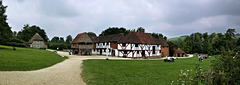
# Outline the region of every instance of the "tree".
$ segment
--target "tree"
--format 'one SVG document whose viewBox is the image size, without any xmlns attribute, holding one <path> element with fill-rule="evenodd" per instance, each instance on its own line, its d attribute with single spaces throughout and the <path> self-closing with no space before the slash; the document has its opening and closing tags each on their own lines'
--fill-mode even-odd
<svg viewBox="0 0 240 85">
<path fill-rule="evenodd" d="M 56 36 L 52 38 L 51 41 L 51 42 L 56 43 L 60 40 L 59 37 Z"/>
<path fill-rule="evenodd" d="M 43 38 L 46 43 L 48 40 L 48 38 L 44 29 L 42 29 L 39 27 L 35 25 L 31 26 L 30 27 L 27 23 L 26 26 L 25 24 L 22 30 L 18 32 L 17 37 L 25 41 L 26 42 L 28 42 L 33 36 L 34 35 L 37 33 Z"/>
<path fill-rule="evenodd" d="M 64 43 L 64 38 L 62 37 L 59 38 L 61 39 L 57 42 L 60 43 Z"/>
<path fill-rule="evenodd" d="M 124 35 L 126 35 L 131 31 L 129 30 L 124 29 L 126 28 L 120 27 L 122 28 L 114 27 L 109 27 L 109 28 L 101 32 L 102 33 L 98 36 L 105 36 L 115 34 L 124 33 Z"/>
<path fill-rule="evenodd" d="M 71 43 L 73 40 L 71 35 L 68 35 L 66 38 L 66 43 L 71 44 Z"/>
<path fill-rule="evenodd" d="M 4 6 L 2 2 L 2 0 L 0 0 L 0 44 L 7 44 L 7 43 L 10 39 L 11 37 L 12 39 L 12 34 L 11 27 L 8 25 L 7 20 L 7 15 L 5 14 L 7 6 Z"/>
<path fill-rule="evenodd" d="M 183 43 L 182 50 L 183 50 L 187 53 L 190 53 L 192 49 L 190 41 L 187 41 Z"/>
<path fill-rule="evenodd" d="M 237 44 L 235 45 L 240 46 L 240 37 L 237 41 Z"/>
<path fill-rule="evenodd" d="M 227 40 L 232 40 L 232 37 L 235 37 L 235 33 L 236 33 L 235 29 L 231 29 L 229 28 L 225 34 Z"/>
<path fill-rule="evenodd" d="M 137 32 L 140 32 L 145 33 L 145 29 L 143 27 L 139 27 L 137 30 Z"/>
<path fill-rule="evenodd" d="M 177 47 L 177 45 L 173 42 L 169 41 L 167 42 L 169 46 L 169 55 L 172 56 L 173 56 L 174 53 Z"/>
</svg>

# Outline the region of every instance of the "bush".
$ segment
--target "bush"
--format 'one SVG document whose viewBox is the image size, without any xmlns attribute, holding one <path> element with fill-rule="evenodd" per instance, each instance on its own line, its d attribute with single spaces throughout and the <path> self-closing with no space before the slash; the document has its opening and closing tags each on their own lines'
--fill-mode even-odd
<svg viewBox="0 0 240 85">
<path fill-rule="evenodd" d="M 192 85 L 201 84 L 211 85 L 209 84 L 218 85 L 225 85 L 223 84 L 230 85 L 239 85 L 240 83 L 240 51 L 238 50 L 240 47 L 237 47 L 235 50 L 229 51 L 228 52 L 224 51 L 222 55 L 218 57 L 217 56 L 215 61 L 214 59 L 212 62 L 212 69 L 207 70 L 203 71 L 199 65 L 200 64 L 196 64 L 196 68 L 193 70 L 185 70 L 184 72 L 182 69 L 180 75 L 179 73 L 179 78 L 176 82 L 178 83 L 176 84 L 187 84 L 189 85 L 194 84 Z M 172 83 L 173 85 L 173 82 Z"/>
<path fill-rule="evenodd" d="M 52 49 L 56 49 L 59 48 L 59 50 L 68 49 L 70 48 L 70 44 L 64 43 L 58 43 L 48 42 L 47 45 L 48 43 L 48 48 Z"/>
<path fill-rule="evenodd" d="M 10 41 L 5 44 L 6 45 L 10 46 L 23 47 L 27 47 L 28 46 L 27 43 L 20 39 L 16 38 L 12 38 L 9 40 Z"/>
</svg>

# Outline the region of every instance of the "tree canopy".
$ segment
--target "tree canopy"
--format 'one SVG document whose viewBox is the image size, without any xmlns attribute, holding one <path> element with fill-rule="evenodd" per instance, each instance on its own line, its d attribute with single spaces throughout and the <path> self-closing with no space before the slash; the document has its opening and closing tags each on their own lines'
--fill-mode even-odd
<svg viewBox="0 0 240 85">
<path fill-rule="evenodd" d="M 22 30 L 18 32 L 17 37 L 25 41 L 26 42 L 28 42 L 31 38 L 31 36 L 32 38 L 34 34 L 35 35 L 37 33 L 43 38 L 46 43 L 48 40 L 48 38 L 44 29 L 42 29 L 38 26 L 34 25 L 33 26 L 29 26 L 27 23 L 26 26 L 25 24 Z"/>
<path fill-rule="evenodd" d="M 11 27 L 8 25 L 7 20 L 7 15 L 5 14 L 7 6 L 4 6 L 2 2 L 2 0 L 0 0 L 0 44 L 7 44 L 7 43 L 10 39 L 11 37 L 12 39 L 12 34 Z"/>
<path fill-rule="evenodd" d="M 109 27 L 109 28 L 101 32 L 102 33 L 98 36 L 105 36 L 115 34 L 124 33 L 122 34 L 126 35 L 131 31 L 124 29 L 126 28 L 120 27 L 121 28 L 115 27 Z"/>
</svg>

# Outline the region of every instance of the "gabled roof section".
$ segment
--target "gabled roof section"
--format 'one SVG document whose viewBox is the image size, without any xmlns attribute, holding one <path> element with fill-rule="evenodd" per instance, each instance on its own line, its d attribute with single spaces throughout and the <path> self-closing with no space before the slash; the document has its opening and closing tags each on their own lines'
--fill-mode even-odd
<svg viewBox="0 0 240 85">
<path fill-rule="evenodd" d="M 44 40 L 37 32 L 29 41 L 29 43 L 32 43 L 34 41 L 44 41 Z"/>
<path fill-rule="evenodd" d="M 72 42 L 73 43 L 78 43 L 85 42 L 90 43 L 88 42 L 93 42 L 94 40 L 97 36 L 93 33 L 89 33 L 83 32 L 85 33 L 80 33 L 76 36 Z"/>
<path fill-rule="evenodd" d="M 84 34 L 86 34 L 86 32 L 82 33 L 80 33 L 76 36 L 72 42 L 73 43 L 78 43 L 80 41 Z"/>
<path fill-rule="evenodd" d="M 156 39 L 155 37 L 155 41 L 162 46 L 168 46 L 167 42 L 163 39 Z"/>
<path fill-rule="evenodd" d="M 105 36 L 100 36 L 94 40 L 96 41 L 94 42 L 115 42 L 119 41 L 123 36 L 124 38 L 124 34 L 122 33 L 118 34 L 117 34 Z"/>
<path fill-rule="evenodd" d="M 174 53 L 174 54 L 181 53 L 179 54 L 185 53 L 182 49 L 178 48 Z"/>
<path fill-rule="evenodd" d="M 89 37 L 90 37 L 93 42 L 94 42 L 97 37 L 96 34 L 92 33 L 87 33 Z"/>
<path fill-rule="evenodd" d="M 144 44 L 159 44 L 155 41 L 155 37 L 154 39 L 150 33 L 133 32 L 130 32 L 129 34 L 124 37 L 123 36 L 123 40 L 122 38 L 118 43 L 129 43 Z"/>
</svg>

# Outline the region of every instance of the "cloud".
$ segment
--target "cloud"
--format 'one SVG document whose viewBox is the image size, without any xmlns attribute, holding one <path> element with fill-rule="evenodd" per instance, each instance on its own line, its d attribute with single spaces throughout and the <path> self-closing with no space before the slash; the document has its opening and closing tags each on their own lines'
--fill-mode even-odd
<svg viewBox="0 0 240 85">
<path fill-rule="evenodd" d="M 4 4 L 8 5 L 7 12 L 9 25 L 11 26 L 13 30 L 18 31 L 22 28 L 24 24 L 37 25 L 46 30 L 47 34 L 50 39 L 54 36 L 60 36 L 64 37 L 70 34 L 74 37 L 79 33 L 84 32 L 94 32 L 98 34 L 109 27 L 124 27 L 128 29 L 135 29 L 139 27 L 144 27 L 147 32 L 156 32 L 161 33 L 169 37 L 179 36 L 196 32 L 225 32 L 229 28 L 234 28 L 238 31 L 240 31 L 240 23 L 239 19 L 240 15 L 240 0 L 193 0 L 195 1 L 183 0 L 179 1 L 173 0 L 114 0 L 116 1 L 108 0 L 3 0 Z"/>
</svg>

